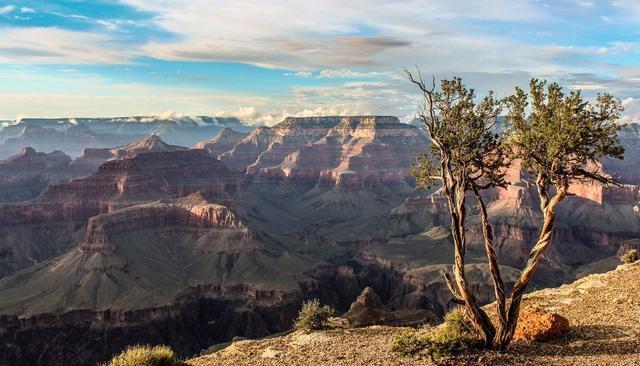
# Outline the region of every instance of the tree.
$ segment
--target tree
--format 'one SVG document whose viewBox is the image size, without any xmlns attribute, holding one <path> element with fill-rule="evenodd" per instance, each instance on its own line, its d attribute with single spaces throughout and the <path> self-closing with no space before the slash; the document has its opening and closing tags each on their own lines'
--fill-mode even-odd
<svg viewBox="0 0 640 366">
<path fill-rule="evenodd" d="M 620 144 L 617 133 L 621 126 L 617 122 L 623 109 L 619 100 L 608 94 L 598 95 L 596 102 L 592 104 L 584 101 L 580 91 L 574 91 L 564 94 L 559 84 L 533 79 L 530 83 L 530 96 L 518 87 L 516 93 L 506 99 L 508 109 L 507 122 L 510 129 L 507 133 L 514 158 L 521 159 L 523 169 L 535 178 L 535 183 L 540 201 L 540 208 L 543 218 L 538 239 L 530 252 L 529 258 L 513 288 L 506 311 L 507 316 L 505 325 L 497 340 L 498 349 L 504 350 L 508 347 L 516 328 L 522 297 L 544 253 L 551 244 L 556 207 L 568 196 L 571 183 L 592 182 L 605 185 L 616 184 L 615 179 L 599 171 L 599 160 L 610 157 L 622 159 L 625 150 Z"/>
<path fill-rule="evenodd" d="M 500 307 L 504 308 L 504 286 L 500 277 L 500 272 L 493 247 L 491 228 L 487 219 L 485 206 L 480 191 L 489 188 L 506 185 L 504 178 L 504 168 L 507 164 L 507 155 L 500 136 L 493 131 L 493 127 L 502 108 L 500 101 L 496 100 L 491 91 L 477 105 L 474 90 L 465 88 L 460 77 L 441 81 L 441 91 L 436 91 L 435 80 L 427 87 L 418 69 L 416 78 L 405 68 L 408 79 L 422 91 L 424 100 L 418 114 L 432 142 L 432 150 L 430 154 L 421 154 L 411 169 L 411 173 L 416 179 L 419 188 L 429 188 L 437 181 L 441 182 L 443 190 L 448 200 L 455 257 L 453 268 L 455 284 L 445 271 L 445 280 L 453 295 L 454 301 L 464 306 L 467 317 L 488 346 L 492 345 L 496 332 L 491 321 L 485 312 L 479 306 L 466 278 L 465 269 L 465 255 L 467 244 L 465 229 L 466 207 L 467 194 L 472 194 L 480 205 L 483 217 L 482 223 L 486 249 Z"/>
<path fill-rule="evenodd" d="M 516 328 L 523 294 L 551 241 L 556 207 L 569 193 L 570 184 L 578 182 L 594 182 L 606 185 L 617 183 L 611 178 L 598 170 L 598 160 L 607 157 L 621 158 L 624 152 L 616 133 L 622 127 L 616 123 L 622 110 L 620 101 L 607 94 L 599 95 L 594 105 L 584 101 L 579 91 L 564 94 L 559 84 L 549 84 L 533 79 L 530 85 L 530 96 L 519 88 L 502 102 L 496 100 L 491 92 L 476 105 L 474 91 L 467 89 L 459 78 L 441 81 L 441 91 L 436 91 L 434 78 L 430 86 L 425 84 L 418 69 L 416 78 L 405 68 L 408 79 L 422 91 L 424 104 L 417 111 L 433 144 L 431 154 L 421 154 L 411 169 L 412 175 L 416 177 L 418 188 L 429 188 L 439 181 L 448 200 L 454 249 L 454 284 L 445 271 L 445 279 L 455 301 L 464 306 L 466 315 L 488 348 L 504 351 L 508 348 Z M 494 187 L 505 187 L 504 173 L 512 159 L 520 159 L 524 170 L 535 178 L 543 220 L 538 239 L 507 301 L 505 290 L 493 244 L 493 236 L 481 190 Z M 484 242 L 496 298 L 497 328 L 478 305 L 466 279 L 464 267 L 466 245 L 465 228 L 465 207 L 467 194 L 472 194 L 479 206 Z M 509 130 L 501 136 L 493 132 L 493 126 L 502 108 L 503 102 L 508 108 L 507 123 Z"/>
</svg>

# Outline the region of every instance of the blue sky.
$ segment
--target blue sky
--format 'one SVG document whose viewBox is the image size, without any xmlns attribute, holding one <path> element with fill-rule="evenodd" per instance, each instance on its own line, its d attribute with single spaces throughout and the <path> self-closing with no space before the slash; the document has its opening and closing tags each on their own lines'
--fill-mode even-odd
<svg viewBox="0 0 640 366">
<path fill-rule="evenodd" d="M 273 124 L 290 115 L 361 114 L 389 114 L 410 119 L 416 104 L 416 93 L 400 74 L 403 66 L 419 65 L 424 72 L 440 78 L 461 75 L 468 85 L 480 91 L 492 89 L 502 96 L 535 76 L 561 82 L 568 89 L 583 89 L 589 97 L 606 90 L 625 100 L 627 121 L 640 119 L 640 0 L 519 0 L 451 1 L 439 0 L 275 1 L 155 0 L 87 1 L 78 0 L 0 1 L 0 119 L 13 119 L 19 116 L 113 116 L 174 114 L 233 115 L 255 124 Z"/>
</svg>

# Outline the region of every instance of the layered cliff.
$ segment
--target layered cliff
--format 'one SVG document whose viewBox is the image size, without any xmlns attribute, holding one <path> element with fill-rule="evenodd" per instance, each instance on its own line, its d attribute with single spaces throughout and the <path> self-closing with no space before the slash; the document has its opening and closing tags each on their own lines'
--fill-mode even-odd
<svg viewBox="0 0 640 366">
<path fill-rule="evenodd" d="M 18 137 L 24 128 L 42 128 L 51 129 L 63 134 L 67 130 L 79 126 L 84 126 L 99 137 L 110 136 L 118 136 L 119 140 L 102 145 L 90 145 L 80 146 L 78 153 L 87 147 L 102 147 L 117 146 L 154 134 L 160 136 L 171 144 L 190 147 L 202 140 L 202 136 L 211 136 L 226 127 L 232 128 L 236 131 L 247 132 L 251 130 L 250 126 L 244 124 L 236 118 L 230 117 L 186 116 L 170 115 L 166 116 L 137 116 L 102 118 L 23 118 L 18 121 L 7 123 L 7 126 L 0 130 L 0 144 L 10 139 Z M 52 134 L 50 143 L 60 143 L 62 135 Z M 65 145 L 59 145 L 58 149 L 66 149 Z"/>
<path fill-rule="evenodd" d="M 25 365 L 45 362 L 50 365 L 91 364 L 105 359 L 135 339 L 157 343 L 163 338 L 181 348 L 181 354 L 193 353 L 211 343 L 223 341 L 237 335 L 260 336 L 285 329 L 294 315 L 302 293 L 301 284 L 309 279 L 304 274 L 318 264 L 308 255 L 300 254 L 273 237 L 251 229 L 228 207 L 208 202 L 201 194 L 197 193 L 180 199 L 159 201 L 132 206 L 90 218 L 83 235 L 72 248 L 62 255 L 40 263 L 0 280 L 0 361 Z M 167 338 L 158 336 L 157 330 L 169 327 L 177 331 Z M 81 348 L 90 352 L 77 355 L 73 350 Z M 104 342 L 95 342 L 101 336 L 108 337 Z"/>
<path fill-rule="evenodd" d="M 20 153 L 5 160 L 0 161 L 0 202 L 12 202 L 25 201 L 33 198 L 40 194 L 46 187 L 50 183 L 58 183 L 62 182 L 69 177 L 66 171 L 71 161 L 70 157 L 59 151 L 48 153 L 36 152 L 32 147 L 25 147 Z"/>
<path fill-rule="evenodd" d="M 218 160 L 209 156 L 208 152 L 200 149 L 188 150 L 178 149 L 174 151 L 159 151 L 143 153 L 119 160 L 110 160 L 101 165 L 96 173 L 86 177 L 78 178 L 64 184 L 51 186 L 38 198 L 38 202 L 48 202 L 54 200 L 76 200 L 107 203 L 122 202 L 139 202 L 152 199 L 179 197 L 198 191 L 221 196 L 237 191 L 241 184 L 241 177 L 232 173 Z"/>
<path fill-rule="evenodd" d="M 87 148 L 83 150 L 82 155 L 72 161 L 68 169 L 73 172 L 75 176 L 87 175 L 97 171 L 99 166 L 105 162 L 111 160 L 116 160 L 132 158 L 141 153 L 158 152 L 165 152 L 187 150 L 186 147 L 171 145 L 166 143 L 157 135 L 153 134 L 143 139 L 137 140 L 125 145 L 111 148 Z"/>
<path fill-rule="evenodd" d="M 211 198 L 219 200 L 227 200 L 241 192 L 244 178 L 230 172 L 220 161 L 212 157 L 204 150 L 178 150 L 172 151 L 160 151 L 143 153 L 121 160 L 112 160 L 105 163 L 93 174 L 63 183 L 50 185 L 40 196 L 29 202 L 0 206 L 0 257 L 0 276 L 4 275 L 63 253 L 71 244 L 70 239 L 78 236 L 89 218 L 100 214 L 113 212 L 121 208 L 156 200 L 183 197 L 195 192 L 201 192 Z"/>
<path fill-rule="evenodd" d="M 330 117 L 288 118 L 271 128 L 258 128 L 219 157 L 233 169 L 244 171 L 251 175 L 278 182 L 291 181 L 309 185 L 334 186 L 344 189 L 358 189 L 382 184 L 397 185 L 399 189 L 410 186 L 411 182 L 406 168 L 419 152 L 423 152 L 428 146 L 427 138 L 420 130 L 412 126 L 400 123 L 396 117 L 364 116 L 353 117 Z M 211 148 L 217 149 L 221 144 L 210 144 Z"/>
<path fill-rule="evenodd" d="M 250 273 L 242 273 L 249 268 L 232 269 L 231 267 L 206 270 L 208 263 L 216 263 L 218 256 L 228 256 L 230 267 L 243 256 L 257 266 L 266 252 L 254 233 L 227 207 L 210 203 L 198 193 L 182 199 L 156 202 L 133 206 L 89 218 L 83 239 L 71 250 L 63 255 L 0 281 L 0 292 L 4 294 L 0 304 L 0 314 L 18 314 L 59 313 L 75 309 L 102 310 L 141 309 L 172 304 L 178 294 L 192 286 L 229 284 Z"/>
<path fill-rule="evenodd" d="M 210 152 L 212 156 L 217 157 L 225 152 L 232 150 L 234 146 L 249 135 L 249 133 L 237 132 L 230 128 L 226 127 L 220 131 L 209 140 L 200 142 L 195 147 L 201 149 L 206 149 Z"/>
<path fill-rule="evenodd" d="M 131 141 L 139 136 L 126 136 L 108 133 L 97 133 L 83 125 L 73 125 L 63 129 L 56 126 L 49 126 L 33 125 L 29 124 L 23 125 L 17 125 L 4 128 L 2 132 L 10 133 L 4 130 L 13 130 L 20 131 L 13 137 L 7 138 L 0 146 L 0 157 L 12 155 L 20 151 L 23 147 L 30 146 L 39 151 L 43 151 L 47 152 L 61 150 L 72 157 L 79 156 L 84 148 L 89 147 L 103 147 L 120 145 Z"/>
</svg>

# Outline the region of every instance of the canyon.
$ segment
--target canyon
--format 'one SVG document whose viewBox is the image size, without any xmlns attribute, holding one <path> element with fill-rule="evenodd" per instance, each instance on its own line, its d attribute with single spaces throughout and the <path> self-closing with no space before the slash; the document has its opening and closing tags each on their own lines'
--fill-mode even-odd
<svg viewBox="0 0 640 366">
<path fill-rule="evenodd" d="M 302 301 L 314 298 L 345 312 L 366 286 L 378 293 L 386 311 L 420 309 L 439 319 L 449 307 L 451 298 L 441 273 L 450 267 L 453 258 L 446 200 L 438 190 L 418 191 L 408 169 L 418 154 L 429 150 L 429 139 L 423 130 L 388 116 L 288 117 L 276 126 L 237 130 L 212 120 L 192 121 L 188 131 L 171 141 L 139 121 L 122 127 L 144 134 L 141 140 L 104 146 L 87 146 L 73 160 L 62 153 L 38 153 L 30 148 L 0 164 L 0 175 L 22 180 L 18 171 L 42 177 L 37 189 L 4 201 L 0 208 L 0 364 L 88 364 L 104 361 L 130 343 L 170 344 L 183 358 L 236 336 L 257 337 L 289 329 Z M 620 131 L 627 153 L 624 161 L 602 162 L 604 171 L 620 177 L 622 185 L 605 189 L 588 183 L 571 187 L 573 195 L 559 208 L 553 243 L 534 279 L 534 289 L 557 285 L 585 274 L 609 270 L 617 265 L 619 252 L 634 245 L 640 237 L 640 195 L 636 173 L 640 168 L 640 141 L 635 124 Z M 541 219 L 536 195 L 517 164 L 507 174 L 510 186 L 485 192 L 505 282 L 512 285 L 532 246 Z M 492 295 L 476 208 L 471 205 L 467 273 L 481 302 L 490 302 Z M 99 133 L 106 133 L 90 121 L 80 121 Z M 190 141 L 193 131 L 200 131 L 200 143 Z"/>
<path fill-rule="evenodd" d="M 205 136 L 210 136 L 225 128 L 232 128 L 237 131 L 248 132 L 252 128 L 242 123 L 236 118 L 209 117 L 205 116 L 170 116 L 166 117 L 152 116 L 133 116 L 131 117 L 97 118 L 22 118 L 18 120 L 5 122 L 6 126 L 0 130 L 0 159 L 17 154 L 24 147 L 29 146 L 39 151 L 46 152 L 60 150 L 74 158 L 80 156 L 85 148 L 108 148 L 126 144 L 153 135 L 159 136 L 169 143 L 181 146 L 193 146 Z"/>
</svg>

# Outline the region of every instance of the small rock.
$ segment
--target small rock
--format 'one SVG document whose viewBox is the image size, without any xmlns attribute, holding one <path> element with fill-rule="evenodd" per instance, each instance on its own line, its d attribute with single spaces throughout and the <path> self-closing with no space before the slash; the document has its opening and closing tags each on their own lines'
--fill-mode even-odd
<svg viewBox="0 0 640 366">
<path fill-rule="evenodd" d="M 260 357 L 263 358 L 276 358 L 283 352 L 275 350 L 271 348 L 266 348 L 262 353 Z"/>
<path fill-rule="evenodd" d="M 517 340 L 529 340 L 542 342 L 562 336 L 569 330 L 569 321 L 563 316 L 546 311 L 538 307 L 530 307 L 522 310 L 520 314 L 514 337 Z"/>
<path fill-rule="evenodd" d="M 311 333 L 294 333 L 293 338 L 292 336 L 293 340 L 290 344 L 300 346 L 311 344 L 321 343 L 330 340 L 329 336 L 322 332 L 315 332 Z"/>
</svg>

